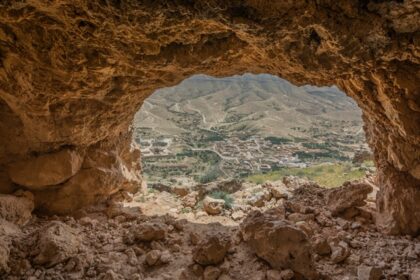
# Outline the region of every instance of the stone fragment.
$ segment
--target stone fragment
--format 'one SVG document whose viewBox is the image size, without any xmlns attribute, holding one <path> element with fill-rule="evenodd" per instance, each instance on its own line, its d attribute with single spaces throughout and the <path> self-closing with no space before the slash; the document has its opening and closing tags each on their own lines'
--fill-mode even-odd
<svg viewBox="0 0 420 280">
<path fill-rule="evenodd" d="M 420 267 L 416 268 L 414 268 L 410 275 L 410 280 L 420 280 Z"/>
<path fill-rule="evenodd" d="M 382 269 L 378 267 L 374 267 L 370 266 L 360 265 L 357 269 L 358 280 L 379 280 L 381 279 L 383 275 L 383 271 Z"/>
<path fill-rule="evenodd" d="M 296 275 L 295 274 L 291 269 L 288 269 L 281 271 L 280 275 L 282 277 L 279 279 L 284 280 L 289 280 L 294 279 L 292 278 Z"/>
<path fill-rule="evenodd" d="M 142 241 L 147 241 L 160 240 L 165 238 L 166 234 L 166 225 L 162 223 L 158 222 L 144 222 L 138 226 L 133 229 L 134 238 L 137 240 Z"/>
<path fill-rule="evenodd" d="M 190 191 L 190 190 L 187 186 L 183 186 L 177 185 L 178 186 L 173 186 L 172 188 L 172 192 L 182 197 L 186 196 Z"/>
<path fill-rule="evenodd" d="M 222 199 L 215 199 L 208 196 L 206 196 L 203 201 L 203 208 L 205 211 L 207 213 L 211 215 L 216 215 L 220 214 L 223 210 L 224 204 L 225 206 L 225 201 Z"/>
<path fill-rule="evenodd" d="M 234 211 L 231 215 L 232 219 L 235 221 L 237 221 L 243 219 L 245 217 L 245 213 L 241 210 L 237 210 L 239 211 Z"/>
<path fill-rule="evenodd" d="M 198 263 L 202 265 L 215 265 L 221 263 L 226 255 L 230 247 L 230 239 L 226 236 L 220 233 L 212 233 L 205 237 L 196 247 L 193 252 L 193 260 Z"/>
<path fill-rule="evenodd" d="M 70 149 L 64 149 L 57 152 L 46 154 L 33 158 L 31 158 L 11 164 L 8 169 L 8 173 L 12 181 L 17 184 L 24 186 L 31 190 L 41 190 L 62 183 L 72 177 L 80 170 L 83 160 L 83 155 L 77 151 Z"/>
<path fill-rule="evenodd" d="M 330 257 L 332 262 L 334 263 L 338 263 L 342 262 L 348 258 L 350 254 L 350 250 L 348 245 L 346 242 L 342 241 L 341 241 L 337 244 L 335 244 L 331 245 L 331 252 L 332 250 L 331 257 Z"/>
<path fill-rule="evenodd" d="M 315 215 L 313 214 L 305 214 L 297 213 L 293 213 L 289 215 L 288 215 L 287 219 L 290 221 L 294 222 L 307 221 L 313 220 L 315 219 Z"/>
<path fill-rule="evenodd" d="M 0 218 L 18 225 L 24 225 L 29 221 L 32 216 L 32 212 L 34 208 L 34 198 L 31 192 L 25 191 L 19 191 L 12 195 L 0 195 Z"/>
<path fill-rule="evenodd" d="M 82 241 L 77 231 L 62 222 L 56 222 L 56 221 L 48 224 L 37 232 L 38 236 L 37 242 L 36 255 L 33 261 L 36 264 L 43 265 L 47 267 L 50 267 L 63 262 L 77 255 L 82 248 Z"/>
<path fill-rule="evenodd" d="M 185 207 L 189 207 L 194 208 L 197 203 L 198 192 L 196 191 L 192 191 L 194 192 L 191 192 L 182 198 L 182 203 Z"/>
<path fill-rule="evenodd" d="M 206 280 L 217 280 L 221 273 L 220 269 L 216 267 L 212 266 L 207 266 L 204 270 L 203 275 L 203 279 Z"/>
<path fill-rule="evenodd" d="M 243 238 L 259 257 L 265 260 L 275 269 L 291 269 L 296 272 L 309 279 L 316 279 L 317 273 L 312 262 L 311 247 L 304 232 L 300 230 L 285 220 L 281 220 L 281 214 L 275 209 L 271 209 L 263 213 L 256 211 L 251 212 L 243 222 L 240 227 Z"/>
<path fill-rule="evenodd" d="M 159 250 L 150 250 L 146 255 L 146 262 L 149 266 L 153 266 L 153 265 L 157 264 L 161 256 L 161 251 Z"/>
<path fill-rule="evenodd" d="M 288 197 L 287 189 L 286 185 L 282 182 L 278 181 L 279 182 L 268 183 L 268 182 L 263 184 L 262 187 L 269 190 L 271 193 L 272 197 L 276 198 L 277 199 L 287 199 Z"/>
<path fill-rule="evenodd" d="M 313 243 L 313 251 L 322 256 L 331 254 L 331 248 L 326 239 L 321 237 L 317 237 Z"/>
<path fill-rule="evenodd" d="M 328 207 L 333 215 L 338 215 L 346 211 L 346 210 L 365 205 L 366 203 L 365 201 L 369 193 L 373 191 L 373 189 L 371 185 L 360 180 L 360 181 L 345 182 L 341 187 L 335 189 L 330 192 L 327 198 L 327 203 Z"/>
<path fill-rule="evenodd" d="M 267 269 L 266 275 L 266 279 L 269 280 L 282 280 L 281 273 L 280 271 L 272 269 L 268 270 Z"/>
</svg>

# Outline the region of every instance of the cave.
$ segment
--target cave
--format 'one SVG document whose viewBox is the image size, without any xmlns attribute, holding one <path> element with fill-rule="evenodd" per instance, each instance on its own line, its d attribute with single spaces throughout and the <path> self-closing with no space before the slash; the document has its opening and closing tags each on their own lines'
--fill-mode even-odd
<svg viewBox="0 0 420 280">
<path fill-rule="evenodd" d="M 380 191 L 377 200 L 377 225 L 384 233 L 417 235 L 420 231 L 420 94 L 419 86 L 420 70 L 420 6 L 417 0 L 395 1 L 266 1 L 259 0 L 231 1 L 105 1 L 5 1 L 0 4 L 0 191 L 10 193 L 21 187 L 34 193 L 36 207 L 40 212 L 52 214 L 67 214 L 97 202 L 122 190 L 135 191 L 141 187 L 141 168 L 138 162 L 140 152 L 129 145 L 131 140 L 130 123 L 145 99 L 157 89 L 175 85 L 195 73 L 222 77 L 246 73 L 267 73 L 284 78 L 296 84 L 336 85 L 354 99 L 362 110 L 368 142 L 373 152 L 378 170 Z"/>
</svg>

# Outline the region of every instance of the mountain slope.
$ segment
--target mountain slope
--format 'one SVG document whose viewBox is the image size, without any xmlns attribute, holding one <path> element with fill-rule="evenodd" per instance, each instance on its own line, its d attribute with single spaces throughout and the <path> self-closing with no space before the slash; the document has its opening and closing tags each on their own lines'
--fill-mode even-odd
<svg viewBox="0 0 420 280">
<path fill-rule="evenodd" d="M 174 87 L 159 90 L 149 97 L 134 119 L 134 127 L 148 127 L 163 135 L 174 135 L 200 128 L 205 129 L 231 131 L 242 129 L 249 130 L 256 134 L 265 135 L 298 137 L 304 135 L 304 129 L 314 126 L 319 122 L 324 121 L 336 122 L 341 121 L 351 121 L 357 126 L 362 126 L 361 112 L 353 100 L 335 87 L 319 87 L 309 86 L 297 87 L 287 81 L 277 77 L 264 74 L 260 75 L 244 74 L 246 75 L 223 78 L 214 78 L 202 75 L 193 76 Z"/>
</svg>

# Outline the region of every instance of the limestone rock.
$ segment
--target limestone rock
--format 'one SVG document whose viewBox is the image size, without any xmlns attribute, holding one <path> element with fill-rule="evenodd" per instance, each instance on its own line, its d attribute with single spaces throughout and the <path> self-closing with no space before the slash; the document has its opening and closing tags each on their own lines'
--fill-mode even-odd
<svg viewBox="0 0 420 280">
<path fill-rule="evenodd" d="M 216 267 L 212 266 L 207 266 L 204 270 L 203 275 L 203 279 L 206 280 L 217 280 L 221 273 L 220 269 Z"/>
<path fill-rule="evenodd" d="M 360 265 L 357 269 L 358 280 L 379 280 L 383 277 L 383 273 L 382 269 L 378 267 L 374 267 L 362 265 Z"/>
<path fill-rule="evenodd" d="M 193 255 L 193 260 L 198 263 L 202 265 L 214 265 L 218 264 L 222 262 L 230 247 L 230 239 L 226 236 L 222 234 L 218 233 L 212 233 L 207 236 L 198 244 L 194 250 Z"/>
<path fill-rule="evenodd" d="M 38 239 L 36 245 L 36 255 L 33 261 L 36 264 L 42 265 L 50 267 L 63 262 L 77 255 L 82 248 L 82 241 L 76 230 L 61 222 L 52 222 L 38 231 Z"/>
<path fill-rule="evenodd" d="M 326 239 L 321 237 L 318 237 L 313 243 L 313 250 L 318 254 L 323 256 L 324 255 L 329 255 L 331 252 L 331 248 Z"/>
<path fill-rule="evenodd" d="M 14 223 L 18 225 L 23 225 L 27 223 L 32 216 L 32 212 L 34 208 L 34 199 L 32 193 L 25 191 L 19 191 L 12 195 L 0 195 L 0 218 L 4 219 L 7 221 Z"/>
<path fill-rule="evenodd" d="M 135 239 L 142 241 L 146 241 L 161 240 L 165 238 L 166 234 L 167 226 L 159 222 L 145 222 L 136 227 L 132 230 L 134 235 Z"/>
<path fill-rule="evenodd" d="M 276 208 L 262 213 L 257 211 L 251 212 L 241 225 L 241 230 L 243 238 L 255 252 L 258 256 L 267 261 L 274 269 L 291 269 L 309 279 L 316 279 L 317 273 L 312 262 L 311 247 L 307 239 L 307 235 L 286 221 L 281 219 L 281 215 L 277 213 Z"/>
<path fill-rule="evenodd" d="M 297 84 L 336 85 L 353 98 L 362 109 L 366 135 L 378 168 L 378 184 L 381 188 L 376 201 L 379 213 L 376 223 L 387 233 L 417 235 L 420 229 L 419 181 L 420 135 L 420 109 L 418 89 L 419 50 L 418 37 L 420 17 L 417 0 L 391 1 L 213 1 L 210 6 L 207 1 L 108 1 L 104 6 L 103 1 L 49 1 L 1 1 L 0 12 L 1 31 L 0 96 L 0 165 L 2 170 L 11 163 L 23 161 L 34 155 L 42 156 L 69 146 L 78 149 L 96 148 L 119 164 L 101 175 L 106 176 L 95 185 L 89 184 L 89 191 L 105 197 L 121 189 L 130 189 L 136 186 L 133 179 L 140 169 L 138 151 L 121 161 L 116 148 L 124 137 L 131 140 L 129 129 L 135 112 L 156 89 L 171 86 L 196 73 L 223 77 L 247 72 L 274 74 Z M 53 193 L 42 198 L 47 206 L 58 197 Z M 66 198 L 76 204 L 81 192 L 73 192 Z M 97 193 L 97 188 L 113 180 L 113 186 Z M 96 203 L 99 199 L 86 199 L 85 203 Z M 101 169 L 101 162 L 95 161 L 96 168 Z M 128 144 L 127 153 L 132 147 Z"/>
<path fill-rule="evenodd" d="M 176 186 L 172 187 L 172 192 L 182 197 L 186 196 L 190 191 L 190 188 L 186 186 Z"/>
<path fill-rule="evenodd" d="M 339 244 L 332 244 L 331 247 L 331 252 L 332 250 L 331 257 L 330 257 L 332 262 L 334 263 L 338 263 L 342 262 L 347 259 L 350 255 L 351 252 L 347 243 L 343 241 L 341 241 L 337 243 Z"/>
<path fill-rule="evenodd" d="M 328 208 L 330 209 L 333 215 L 338 215 L 348 209 L 362 206 L 366 204 L 365 200 L 366 200 L 368 194 L 373 190 L 370 185 L 361 181 L 354 181 L 350 182 L 345 182 L 342 186 L 331 191 L 327 199 Z"/>
<path fill-rule="evenodd" d="M 182 203 L 185 207 L 189 207 L 194 208 L 197 203 L 198 192 L 196 191 L 192 191 L 194 192 L 191 192 L 182 198 Z"/>
<path fill-rule="evenodd" d="M 204 211 L 211 215 L 216 215 L 220 214 L 223 210 L 224 204 L 225 206 L 225 201 L 222 199 L 215 199 L 208 196 L 203 200 L 203 207 Z"/>
<path fill-rule="evenodd" d="M 41 190 L 64 182 L 77 173 L 81 168 L 83 160 L 83 155 L 79 152 L 69 149 L 64 149 L 57 152 L 42 155 L 38 157 L 32 158 L 14 163 L 9 166 L 8 173 L 12 181 L 17 184 L 24 186 L 31 190 Z"/>
<path fill-rule="evenodd" d="M 159 260 L 161 256 L 161 251 L 159 250 L 152 250 L 146 254 L 146 263 L 150 266 L 156 265 Z"/>
<path fill-rule="evenodd" d="M 289 195 L 288 196 L 288 191 L 286 186 L 283 182 L 279 181 L 275 182 L 269 183 L 268 182 L 263 184 L 262 187 L 269 190 L 274 198 L 279 199 L 283 199 L 281 198 L 287 199 Z"/>
</svg>

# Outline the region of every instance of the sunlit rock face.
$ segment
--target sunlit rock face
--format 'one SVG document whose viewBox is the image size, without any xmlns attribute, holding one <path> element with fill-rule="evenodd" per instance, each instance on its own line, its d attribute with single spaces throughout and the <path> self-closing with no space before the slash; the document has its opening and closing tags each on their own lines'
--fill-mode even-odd
<svg viewBox="0 0 420 280">
<path fill-rule="evenodd" d="M 394 1 L 311 0 L 307 1 L 221 0 L 146 1 L 110 0 L 60 0 L 6 1 L 0 3 L 0 170 L 2 175 L 17 162 L 32 161 L 47 154 L 55 154 L 69 148 L 81 155 L 83 163 L 55 181 L 58 185 L 36 186 L 35 196 L 36 206 L 50 212 L 67 213 L 122 189 L 135 190 L 140 184 L 138 152 L 128 147 L 129 127 L 133 117 L 145 98 L 158 88 L 174 85 L 194 74 L 200 73 L 217 76 L 226 76 L 248 72 L 274 74 L 298 84 L 329 85 L 335 84 L 354 98 L 363 111 L 366 132 L 379 169 L 381 191 L 377 202 L 380 213 L 378 224 L 388 233 L 418 233 L 420 228 L 420 4 L 417 0 Z M 13 187 L 22 187 L 15 179 Z M 81 194 L 88 197 L 79 201 Z M 10 182 L 7 178 L 0 181 Z"/>
</svg>

